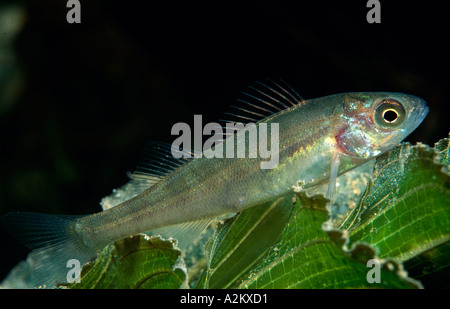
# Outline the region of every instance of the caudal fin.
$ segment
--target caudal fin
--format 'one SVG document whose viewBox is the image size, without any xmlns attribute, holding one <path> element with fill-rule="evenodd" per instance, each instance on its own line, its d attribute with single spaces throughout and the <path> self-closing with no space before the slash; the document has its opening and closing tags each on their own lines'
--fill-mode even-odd
<svg viewBox="0 0 450 309">
<path fill-rule="evenodd" d="M 95 256 L 96 250 L 87 247 L 75 230 L 75 224 L 80 216 L 52 215 L 27 212 L 18 212 L 14 213 L 8 213 L 1 218 L 2 225 L 15 237 L 32 251 L 28 258 L 28 262 L 32 271 L 32 275 L 35 286 L 40 286 L 53 287 L 58 284 L 67 282 L 67 274 L 74 266 L 67 262 L 74 259 L 79 261 L 81 266 Z"/>
</svg>

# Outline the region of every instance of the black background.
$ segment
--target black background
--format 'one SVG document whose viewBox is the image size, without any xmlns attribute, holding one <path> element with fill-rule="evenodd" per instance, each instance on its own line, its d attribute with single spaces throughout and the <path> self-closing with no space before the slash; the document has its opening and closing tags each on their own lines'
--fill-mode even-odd
<svg viewBox="0 0 450 309">
<path fill-rule="evenodd" d="M 24 72 L 23 88 L 11 109 L 0 115 L 0 214 L 16 210 L 71 214 L 84 214 L 100 211 L 99 200 L 127 181 L 126 172 L 134 169 L 143 145 L 150 140 L 171 142 L 170 128 L 179 121 L 192 123 L 194 114 L 202 114 L 204 123 L 217 120 L 249 85 L 258 80 L 282 78 L 290 84 L 306 99 L 342 92 L 357 91 L 394 91 L 417 95 L 428 101 L 431 110 L 424 122 L 407 140 L 413 143 L 420 141 L 430 145 L 448 135 L 447 115 L 449 81 L 448 74 L 448 17 L 442 1 L 381 1 L 381 24 L 367 24 L 367 1 L 297 1 L 290 3 L 251 1 L 243 3 L 219 2 L 174 2 L 89 0 L 81 2 L 81 24 L 67 24 L 66 0 L 23 1 L 27 17 L 25 25 L 14 43 L 14 52 Z M 0 262 L 0 280 L 28 251 L 2 230 Z"/>
</svg>

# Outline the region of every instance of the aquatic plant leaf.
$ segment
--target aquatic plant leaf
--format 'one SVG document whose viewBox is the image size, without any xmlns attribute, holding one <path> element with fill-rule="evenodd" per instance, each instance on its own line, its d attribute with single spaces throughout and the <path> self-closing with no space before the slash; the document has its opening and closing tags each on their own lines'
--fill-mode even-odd
<svg viewBox="0 0 450 309">
<path fill-rule="evenodd" d="M 404 262 L 404 266 L 407 271 L 409 276 L 418 280 L 422 283 L 425 288 L 444 289 L 450 289 L 450 242 L 447 242 L 423 253 Z"/>
<path fill-rule="evenodd" d="M 236 279 L 244 274 L 264 256 L 269 248 L 276 240 L 283 230 L 292 211 L 292 201 L 293 195 L 288 195 L 265 204 L 248 209 L 236 217 L 225 221 L 218 225 L 214 235 L 207 244 L 205 250 L 207 257 L 208 268 L 203 274 L 202 280 L 197 285 L 197 287 L 220 288 L 225 288 L 230 287 L 235 283 Z"/>
<path fill-rule="evenodd" d="M 405 268 L 413 277 L 423 281 L 425 287 L 440 282 L 449 282 L 450 276 L 450 176 L 448 172 L 449 156 L 449 138 L 437 142 L 434 149 L 421 144 L 414 146 L 407 144 L 402 144 L 379 158 L 376 163 L 374 174 L 369 182 L 368 188 L 357 207 L 350 214 L 340 227 L 349 230 L 351 242 L 367 242 L 379 249 L 379 257 L 389 257 L 405 263 Z"/>
<path fill-rule="evenodd" d="M 186 270 L 178 249 L 175 249 L 171 241 L 158 238 L 149 238 L 142 235 L 127 238 L 117 241 L 113 244 L 106 247 L 99 253 L 95 261 L 82 267 L 80 283 L 73 283 L 64 286 L 74 289 L 94 289 L 117 288 L 178 288 L 183 287 L 186 283 Z"/>
<path fill-rule="evenodd" d="M 349 230 L 351 242 L 362 241 L 369 243 L 378 248 L 380 257 L 389 257 L 404 261 L 450 240 L 450 185 L 449 176 L 444 167 L 436 162 L 436 152 L 427 146 L 419 145 L 401 144 L 393 150 L 378 158 L 373 175 L 369 183 L 368 188 L 358 205 L 344 222 L 341 227 Z"/>
<path fill-rule="evenodd" d="M 436 143 L 434 147 L 439 154 L 439 159 L 438 159 L 440 164 L 448 166 L 450 165 L 450 150 L 449 145 L 450 137 L 440 140 Z M 449 131 L 449 136 L 450 136 L 450 132 Z"/>
<path fill-rule="evenodd" d="M 342 232 L 338 230 L 323 231 L 322 226 L 329 216 L 325 206 L 328 201 L 321 196 L 307 197 L 305 193 L 297 193 L 295 203 L 290 202 L 293 196 L 286 196 L 283 202 L 291 205 L 292 210 L 283 230 L 278 238 L 262 258 L 256 263 L 250 261 L 248 269 L 232 282 L 228 281 L 224 284 L 219 277 L 213 277 L 218 268 L 213 268 L 228 257 L 219 250 L 225 246 L 220 244 L 226 243 L 230 246 L 238 244 L 241 239 L 233 238 L 231 229 L 239 229 L 239 223 L 230 224 L 224 236 L 224 227 L 215 234 L 207 247 L 208 253 L 215 263 L 210 263 L 198 287 L 203 288 L 213 287 L 218 288 L 228 287 L 233 288 L 338 288 L 371 287 L 407 288 L 420 286 L 417 282 L 410 280 L 404 275 L 401 265 L 381 264 L 381 283 L 368 283 L 367 274 L 370 269 L 366 265 L 367 261 L 376 257 L 372 248 L 364 244 L 360 244 L 350 251 L 345 248 L 346 238 Z M 279 203 L 278 207 L 284 207 L 283 203 Z M 220 242 L 219 246 L 215 246 L 215 242 Z M 241 215 L 246 215 L 244 210 Z M 239 220 L 239 216 L 233 220 Z"/>
</svg>

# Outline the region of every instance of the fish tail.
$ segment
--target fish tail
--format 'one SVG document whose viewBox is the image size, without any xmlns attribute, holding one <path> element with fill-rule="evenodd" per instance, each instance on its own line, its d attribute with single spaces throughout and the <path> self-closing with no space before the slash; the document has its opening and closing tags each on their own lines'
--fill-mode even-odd
<svg viewBox="0 0 450 309">
<path fill-rule="evenodd" d="M 28 212 L 16 212 L 9 213 L 1 217 L 1 223 L 11 234 L 32 251 L 28 258 L 28 264 L 30 264 L 32 280 L 36 287 L 41 286 L 50 287 L 73 280 L 69 279 L 74 277 L 72 272 L 68 275 L 74 267 L 78 261 L 81 266 L 87 262 L 95 255 L 97 250 L 89 247 L 84 244 L 82 238 L 76 232 L 75 225 L 80 216 L 52 215 Z"/>
</svg>

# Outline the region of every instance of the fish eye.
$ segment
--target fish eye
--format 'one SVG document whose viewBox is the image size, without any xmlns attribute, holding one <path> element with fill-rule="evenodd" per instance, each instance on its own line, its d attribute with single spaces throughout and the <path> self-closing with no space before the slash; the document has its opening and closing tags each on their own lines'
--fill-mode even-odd
<svg viewBox="0 0 450 309">
<path fill-rule="evenodd" d="M 385 99 L 380 103 L 375 112 L 375 120 L 378 125 L 382 127 L 387 128 L 396 127 L 402 124 L 405 118 L 405 110 L 401 103 L 395 100 L 391 99 Z"/>
</svg>

